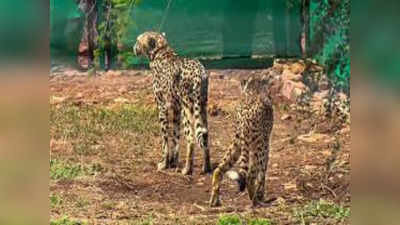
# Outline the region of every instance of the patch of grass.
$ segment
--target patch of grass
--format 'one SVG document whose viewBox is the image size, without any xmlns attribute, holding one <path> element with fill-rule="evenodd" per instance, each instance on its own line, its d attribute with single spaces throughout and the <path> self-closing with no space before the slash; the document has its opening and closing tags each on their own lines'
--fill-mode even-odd
<svg viewBox="0 0 400 225">
<path fill-rule="evenodd" d="M 58 160 L 50 160 L 50 178 L 54 180 L 65 179 L 73 179 L 83 174 L 83 171 L 80 165 L 73 165 L 69 164 L 66 162 Z"/>
<path fill-rule="evenodd" d="M 63 139 L 71 142 L 75 152 L 86 155 L 91 153 L 95 153 L 104 150 L 101 144 L 106 136 L 120 137 L 124 139 L 130 138 L 134 134 L 139 134 L 158 133 L 159 128 L 158 119 L 158 113 L 156 109 L 138 105 L 126 105 L 111 109 L 103 107 L 84 105 L 78 106 L 71 104 L 66 104 L 57 106 L 51 106 L 50 111 L 50 134 L 52 138 L 59 139 Z"/>
<path fill-rule="evenodd" d="M 224 215 L 220 216 L 217 222 L 217 225 L 242 225 L 242 222 L 239 216 L 237 215 Z"/>
<path fill-rule="evenodd" d="M 66 216 L 65 216 L 61 218 L 56 220 L 52 220 L 50 221 L 50 225 L 85 225 L 88 223 L 84 222 L 70 219 Z"/>
<path fill-rule="evenodd" d="M 340 224 L 350 217 L 350 208 L 346 208 L 336 204 L 322 200 L 316 202 L 312 202 L 306 205 L 302 208 L 294 210 L 294 215 L 296 222 L 303 225 L 312 223 L 323 224 Z"/>
<path fill-rule="evenodd" d="M 220 216 L 217 222 L 217 225 L 272 225 L 271 221 L 267 219 L 260 218 L 252 219 L 241 219 L 239 215 L 223 215 L 221 216 Z"/>
<path fill-rule="evenodd" d="M 272 225 L 272 222 L 271 224 L 270 220 L 266 219 L 251 219 L 248 223 L 248 225 Z"/>
<path fill-rule="evenodd" d="M 132 225 L 154 225 L 153 220 L 153 219 L 150 215 L 149 217 L 145 219 L 141 219 L 140 221 L 133 222 Z"/>
<path fill-rule="evenodd" d="M 73 164 L 68 162 L 55 159 L 51 159 L 53 160 L 50 160 L 50 177 L 52 180 L 69 179 L 73 179 L 80 176 L 89 175 L 94 175 L 104 170 L 104 169 L 101 165 L 101 164 L 96 163 L 89 166 L 84 166 L 84 167 L 79 164 Z"/>
<path fill-rule="evenodd" d="M 58 195 L 52 195 L 48 198 L 50 199 L 50 204 L 51 208 L 55 208 L 62 204 L 63 201 L 62 200 Z"/>
</svg>

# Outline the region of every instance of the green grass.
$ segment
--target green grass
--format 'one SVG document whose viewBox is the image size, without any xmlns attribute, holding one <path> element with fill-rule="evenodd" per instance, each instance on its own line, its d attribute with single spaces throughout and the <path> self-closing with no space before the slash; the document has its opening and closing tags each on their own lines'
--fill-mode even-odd
<svg viewBox="0 0 400 225">
<path fill-rule="evenodd" d="M 133 222 L 129 224 L 136 225 L 154 225 L 153 219 L 152 216 L 148 216 L 147 218 L 143 218 L 138 221 L 131 221 Z"/>
<path fill-rule="evenodd" d="M 242 225 L 242 222 L 239 216 L 237 215 L 221 215 L 218 220 L 217 225 Z"/>
<path fill-rule="evenodd" d="M 239 215 L 224 215 L 220 216 L 217 222 L 217 225 L 271 225 L 271 224 L 270 220 L 266 219 L 257 218 L 255 219 L 250 219 L 246 221 L 240 218 Z"/>
<path fill-rule="evenodd" d="M 79 164 L 74 164 L 66 161 L 56 160 L 58 159 L 53 159 L 51 160 L 50 161 L 50 178 L 53 180 L 69 180 L 73 179 L 77 177 L 88 175 L 95 175 L 95 174 L 104 170 L 102 166 L 98 163 L 92 164 L 89 166 L 82 166 Z"/>
<path fill-rule="evenodd" d="M 73 179 L 84 174 L 81 166 L 79 165 L 73 165 L 63 161 L 57 160 L 50 160 L 50 177 L 52 180 L 69 179 Z"/>
<path fill-rule="evenodd" d="M 119 137 L 123 139 L 129 139 L 135 134 L 141 134 L 158 133 L 159 129 L 158 120 L 158 113 L 156 109 L 138 105 L 126 105 L 118 107 L 114 109 L 110 109 L 103 107 L 84 105 L 78 106 L 68 103 L 63 105 L 51 106 L 50 111 L 50 133 L 52 138 L 65 140 L 72 144 L 73 149 L 76 153 L 85 155 L 92 154 L 103 151 L 104 146 L 100 144 L 104 142 L 104 137 Z"/>
<path fill-rule="evenodd" d="M 329 202 L 323 200 L 312 202 L 308 204 L 301 208 L 294 209 L 294 215 L 295 219 L 298 224 L 307 224 L 314 223 L 321 224 L 319 223 L 339 224 L 344 223 L 346 219 L 350 218 L 350 208 L 343 207 L 334 203 Z"/>
<path fill-rule="evenodd" d="M 51 208 L 53 208 L 57 207 L 62 204 L 63 201 L 62 200 L 58 195 L 52 195 L 48 198 L 50 199 L 50 204 Z"/>
<path fill-rule="evenodd" d="M 61 218 L 56 220 L 52 220 L 50 221 L 50 225 L 85 225 L 88 223 L 84 222 L 70 219 L 66 216 L 65 216 Z"/>
<path fill-rule="evenodd" d="M 248 224 L 249 225 L 271 225 L 273 224 L 269 221 L 271 220 L 265 219 L 252 219 L 254 220 L 250 220 Z"/>
</svg>

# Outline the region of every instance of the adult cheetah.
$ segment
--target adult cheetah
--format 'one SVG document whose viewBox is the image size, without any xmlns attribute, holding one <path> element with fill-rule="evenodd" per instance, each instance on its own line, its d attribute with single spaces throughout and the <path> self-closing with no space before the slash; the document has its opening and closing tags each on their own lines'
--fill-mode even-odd
<svg viewBox="0 0 400 225">
<path fill-rule="evenodd" d="M 212 206 L 218 206 L 221 204 L 219 198 L 220 184 L 222 180 L 223 174 L 227 172 L 227 175 L 238 182 L 240 191 L 243 191 L 247 187 L 248 194 L 253 206 L 264 203 L 265 178 L 269 156 L 269 140 L 273 125 L 273 108 L 266 89 L 268 81 L 262 78 L 256 77 L 250 77 L 248 80 L 244 79 L 241 82 L 241 88 L 242 92 L 235 125 L 235 133 L 233 143 L 229 148 L 222 160 L 214 172 L 212 182 L 212 192 L 209 204 Z M 230 170 L 237 161 L 240 168 L 238 172 Z"/>
<path fill-rule="evenodd" d="M 164 34 L 153 32 L 146 32 L 138 36 L 134 48 L 136 56 L 146 56 L 150 61 L 150 67 L 153 78 L 153 90 L 159 111 L 159 121 L 161 125 L 162 149 L 163 156 L 158 166 L 159 171 L 169 168 L 177 168 L 179 159 L 179 147 L 181 116 L 183 117 L 184 132 L 187 142 L 187 148 L 186 163 L 182 173 L 186 175 L 192 174 L 193 168 L 194 152 L 195 142 L 197 142 L 203 151 L 203 166 L 202 171 L 205 173 L 211 173 L 210 157 L 208 139 L 207 107 L 208 95 L 208 76 L 203 65 L 197 60 L 179 57 L 169 45 Z M 173 118 L 172 122 L 173 130 L 172 146 L 169 149 L 169 124 L 168 113 L 169 109 L 172 109 Z"/>
</svg>

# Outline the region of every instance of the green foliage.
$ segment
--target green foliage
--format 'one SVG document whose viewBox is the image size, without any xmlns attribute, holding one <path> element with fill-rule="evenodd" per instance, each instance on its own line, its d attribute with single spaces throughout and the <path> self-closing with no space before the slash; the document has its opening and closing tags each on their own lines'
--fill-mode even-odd
<svg viewBox="0 0 400 225">
<path fill-rule="evenodd" d="M 343 222 L 350 217 L 350 208 L 346 208 L 323 200 L 319 200 L 321 201 L 311 203 L 304 206 L 303 208 L 294 210 L 294 215 L 297 223 L 303 224 L 307 224 L 319 222 L 323 222 L 329 224 L 338 224 Z"/>
<path fill-rule="evenodd" d="M 52 195 L 48 198 L 50 199 L 50 204 L 51 208 L 54 208 L 62 204 L 63 201 L 62 200 L 58 195 Z"/>
<path fill-rule="evenodd" d="M 50 160 L 50 178 L 54 180 L 65 179 L 72 179 L 81 175 L 82 175 L 83 171 L 80 165 L 71 165 L 65 162 L 57 160 Z"/>
<path fill-rule="evenodd" d="M 249 225 L 270 225 L 273 224 L 269 221 L 271 220 L 265 219 L 252 219 L 254 220 L 250 220 L 248 224 Z"/>
<path fill-rule="evenodd" d="M 88 223 L 79 221 L 76 220 L 72 220 L 70 219 L 66 216 L 63 217 L 57 220 L 52 220 L 50 221 L 50 225 L 84 225 Z"/>
<path fill-rule="evenodd" d="M 50 177 L 52 180 L 69 179 L 73 179 L 80 176 L 87 175 L 94 175 L 99 172 L 103 170 L 102 166 L 99 164 L 93 164 L 90 166 L 86 166 L 84 167 L 78 164 L 73 164 L 68 162 L 62 161 L 55 159 L 51 159 L 50 162 Z M 56 201 L 56 199 L 49 198 L 51 202 Z"/>
<path fill-rule="evenodd" d="M 152 216 L 148 216 L 150 217 L 139 219 L 141 220 L 135 221 L 131 221 L 133 222 L 129 224 L 136 225 L 154 225 L 153 218 Z"/>
<path fill-rule="evenodd" d="M 247 220 L 247 222 L 239 217 L 239 215 L 223 215 L 221 216 L 220 216 L 217 222 L 217 225 L 246 225 L 244 224 L 251 225 L 270 225 L 272 224 L 269 219 L 264 219 L 260 218 L 252 219 Z"/>
<path fill-rule="evenodd" d="M 96 67 L 101 66 L 99 61 L 102 55 L 104 55 L 106 48 L 115 49 L 117 59 L 123 68 L 127 68 L 133 59 L 132 45 L 125 45 L 131 41 L 127 35 L 129 27 L 133 27 L 134 23 L 131 16 L 132 10 L 141 0 L 104 0 L 103 5 L 103 12 L 102 21 L 98 27 L 99 36 L 98 41 L 98 47 L 95 52 L 96 62 Z"/>
<path fill-rule="evenodd" d="M 336 88 L 349 93 L 350 83 L 350 36 L 349 32 L 350 28 L 350 0 L 317 1 L 311 0 L 310 12 L 311 49 L 312 56 L 320 63 L 326 66 L 326 71 L 331 80 Z"/>
<path fill-rule="evenodd" d="M 238 215 L 223 215 L 221 216 L 220 216 L 218 220 L 217 225 L 242 225 L 242 223 Z"/>
</svg>

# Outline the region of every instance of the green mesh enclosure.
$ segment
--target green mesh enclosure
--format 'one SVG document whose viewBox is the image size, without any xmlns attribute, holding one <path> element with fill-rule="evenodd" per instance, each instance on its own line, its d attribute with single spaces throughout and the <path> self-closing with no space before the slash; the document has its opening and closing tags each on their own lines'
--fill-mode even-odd
<svg viewBox="0 0 400 225">
<path fill-rule="evenodd" d="M 251 58 L 276 56 L 287 57 L 294 57 L 301 56 L 299 41 L 301 30 L 301 16 L 300 5 L 290 5 L 284 0 L 261 0 L 243 1 L 221 0 L 217 1 L 211 0 L 196 1 L 182 0 L 172 0 L 169 10 L 166 12 L 168 1 L 156 0 L 141 0 L 131 13 L 132 22 L 122 42 L 126 49 L 131 49 L 138 34 L 150 30 L 158 31 L 163 16 L 166 16 L 161 31 L 166 33 L 171 45 L 182 55 L 213 60 L 219 59 L 219 65 L 229 62 L 227 67 L 239 64 L 256 64 L 257 60 Z M 73 61 L 78 47 L 84 18 L 81 14 L 74 0 L 51 0 L 51 52 L 53 60 L 68 60 Z M 145 63 L 126 52 L 127 65 L 132 67 Z M 100 13 L 100 21 L 104 20 L 104 14 Z M 250 58 L 250 62 L 245 60 Z"/>
<path fill-rule="evenodd" d="M 63 63 L 74 63 L 77 53 L 79 44 L 81 39 L 83 24 L 84 23 L 83 16 L 80 12 L 77 5 L 74 0 L 50 0 L 50 52 L 52 61 Z"/>
<path fill-rule="evenodd" d="M 320 63 L 324 65 L 330 78 L 338 88 L 349 92 L 350 66 L 350 47 L 349 43 L 350 13 L 350 0 L 331 1 L 325 0 L 311 0 L 310 5 L 310 54 Z"/>
<path fill-rule="evenodd" d="M 150 30 L 158 31 L 164 15 L 165 19 L 160 31 L 165 32 L 171 44 L 181 55 L 200 58 L 206 60 L 208 67 L 224 68 L 243 67 L 265 67 L 271 62 L 271 57 L 301 57 L 300 39 L 302 31 L 301 7 L 302 1 L 298 0 L 261 0 L 245 1 L 221 0 L 217 1 L 211 0 L 196 1 L 182 0 L 172 0 L 168 11 L 166 11 L 168 1 L 157 0 L 140 0 L 138 4 L 130 13 L 131 22 L 121 41 L 124 50 L 116 52 L 116 45 L 113 46 L 114 60 L 121 55 L 124 59 L 124 67 L 130 68 L 147 63 L 137 58 L 131 53 L 131 48 L 138 34 Z M 308 53 L 320 63 L 326 66 L 328 74 L 338 88 L 349 89 L 350 67 L 349 29 L 350 19 L 350 0 L 308 0 L 310 4 L 309 13 L 310 21 L 309 28 L 310 32 Z M 74 63 L 81 35 L 84 18 L 74 0 L 50 0 L 51 30 L 51 52 L 52 60 L 57 61 Z M 104 0 L 98 0 L 99 24 L 104 20 Z M 121 66 L 114 63 L 114 67 Z"/>
</svg>

